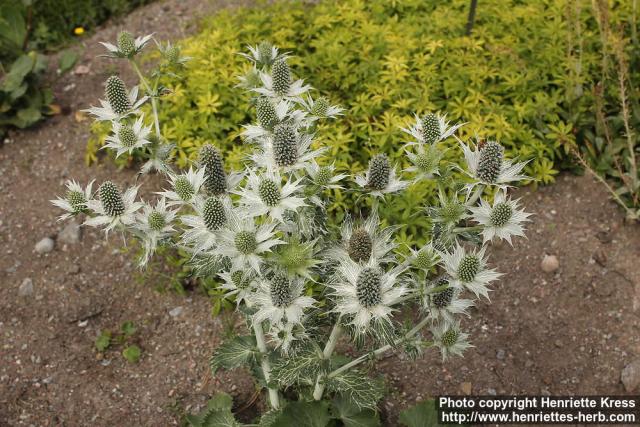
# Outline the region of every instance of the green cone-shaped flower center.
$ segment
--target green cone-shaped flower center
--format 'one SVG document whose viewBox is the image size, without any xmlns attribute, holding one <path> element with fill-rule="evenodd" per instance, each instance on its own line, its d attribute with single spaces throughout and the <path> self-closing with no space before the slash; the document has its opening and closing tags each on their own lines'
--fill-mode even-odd
<svg viewBox="0 0 640 427">
<path fill-rule="evenodd" d="M 297 139 L 295 129 L 291 126 L 283 124 L 275 125 L 274 132 L 273 146 L 274 158 L 277 165 L 282 167 L 294 165 L 298 158 L 298 152 Z"/>
<path fill-rule="evenodd" d="M 333 177 L 333 173 L 330 167 L 326 166 L 322 166 L 324 167 L 320 167 L 317 173 L 315 178 L 315 182 L 317 185 L 324 186 L 328 185 Z"/>
<path fill-rule="evenodd" d="M 273 63 L 272 50 L 272 44 L 266 41 L 262 41 L 258 46 L 258 56 L 261 63 L 268 66 Z"/>
<path fill-rule="evenodd" d="M 102 206 L 106 215 L 114 217 L 119 216 L 125 213 L 125 207 L 123 199 L 117 186 L 112 181 L 106 181 L 99 187 L 99 195 Z"/>
<path fill-rule="evenodd" d="M 148 220 L 149 227 L 153 230 L 157 231 L 161 231 L 165 226 L 166 224 L 166 220 L 164 215 L 160 212 L 156 211 L 152 211 L 149 215 Z"/>
<path fill-rule="evenodd" d="M 361 271 L 356 281 L 356 293 L 359 303 L 364 307 L 369 308 L 379 304 L 382 302 L 381 286 L 381 274 L 376 268 L 367 267 Z"/>
<path fill-rule="evenodd" d="M 277 274 L 273 276 L 270 282 L 270 293 L 272 302 L 274 306 L 282 308 L 290 305 L 293 300 L 293 296 L 289 279 L 283 275 Z"/>
<path fill-rule="evenodd" d="M 199 154 L 201 165 L 205 167 L 205 188 L 210 194 L 217 195 L 225 193 L 227 189 L 226 174 L 224 170 L 224 164 L 222 156 L 218 149 L 212 145 L 208 144 L 202 147 Z"/>
<path fill-rule="evenodd" d="M 317 117 L 326 117 L 328 111 L 329 105 L 329 104 L 326 98 L 322 97 L 316 99 L 313 105 L 311 110 L 311 114 Z"/>
<path fill-rule="evenodd" d="M 308 261 L 308 255 L 307 251 L 304 246 L 296 242 L 285 245 L 280 251 L 281 259 L 282 264 L 288 269 L 295 269 L 306 266 Z"/>
<path fill-rule="evenodd" d="M 166 50 L 165 54 L 166 60 L 172 64 L 176 64 L 179 61 L 180 57 L 180 48 L 177 46 L 171 46 Z"/>
<path fill-rule="evenodd" d="M 444 203 L 441 207 L 439 211 L 440 215 L 442 219 L 445 223 L 457 223 L 461 219 L 464 214 L 466 210 L 465 206 L 457 200 L 451 200 Z"/>
<path fill-rule="evenodd" d="M 206 226 L 210 231 L 214 231 L 219 229 L 226 221 L 226 215 L 222 201 L 217 198 L 212 196 L 208 198 L 205 202 L 202 212 L 203 219 Z"/>
<path fill-rule="evenodd" d="M 388 186 L 390 179 L 390 175 L 391 169 L 388 157 L 384 154 L 378 154 L 371 159 L 369 166 L 369 178 L 367 184 L 368 187 L 374 190 L 384 190 Z"/>
<path fill-rule="evenodd" d="M 458 277 L 464 282 L 471 282 L 474 280 L 480 269 L 480 261 L 477 255 L 469 254 L 464 256 L 459 265 L 458 270 Z"/>
<path fill-rule="evenodd" d="M 425 116 L 422 120 L 422 138 L 425 143 L 432 144 L 440 140 L 441 136 L 439 119 L 438 119 L 437 115 L 430 113 Z"/>
<path fill-rule="evenodd" d="M 239 289 L 246 289 L 248 286 L 250 282 L 245 276 L 243 272 L 239 270 L 235 271 L 231 274 L 231 279 L 234 285 Z"/>
<path fill-rule="evenodd" d="M 415 161 L 415 166 L 422 172 L 426 174 L 432 173 L 436 170 L 438 166 L 439 158 L 427 152 L 416 155 Z"/>
<path fill-rule="evenodd" d="M 454 293 L 454 288 L 449 287 L 432 295 L 432 301 L 434 305 L 438 308 L 444 308 L 448 306 L 453 299 Z M 444 276 L 441 276 L 433 281 L 434 288 L 439 288 L 443 286 L 449 285 L 450 282 L 448 277 Z"/>
<path fill-rule="evenodd" d="M 352 232 L 351 236 L 348 243 L 348 253 L 352 260 L 357 262 L 362 261 L 366 261 L 371 257 L 373 243 L 371 237 L 367 231 L 362 228 L 358 228 Z"/>
<path fill-rule="evenodd" d="M 236 234 L 235 239 L 235 245 L 238 251 L 244 254 L 248 254 L 252 253 L 256 250 L 257 246 L 257 242 L 255 233 L 250 231 L 241 231 Z"/>
<path fill-rule="evenodd" d="M 290 69 L 285 59 L 280 59 L 273 64 L 272 71 L 272 78 L 273 88 L 274 92 L 278 95 L 283 95 L 287 94 L 290 88 L 291 84 L 291 74 Z"/>
<path fill-rule="evenodd" d="M 442 335 L 441 340 L 442 344 L 446 347 L 450 347 L 456 344 L 458 340 L 459 336 L 459 332 L 457 330 L 453 329 L 449 329 Z"/>
<path fill-rule="evenodd" d="M 124 125 L 119 128 L 118 134 L 118 138 L 121 143 L 124 147 L 130 148 L 134 146 L 138 142 L 138 138 L 134 130 L 130 125 Z"/>
<path fill-rule="evenodd" d="M 258 189 L 258 192 L 261 199 L 266 206 L 272 207 L 277 206 L 280 201 L 281 197 L 280 189 L 276 183 L 272 180 L 268 179 L 265 179 L 260 182 Z"/>
<path fill-rule="evenodd" d="M 258 123 L 264 128 L 270 130 L 277 124 L 278 120 L 276 110 L 273 104 L 269 98 L 265 97 L 261 97 L 257 99 L 256 107 L 256 111 Z"/>
<path fill-rule="evenodd" d="M 107 79 L 105 86 L 105 96 L 114 113 L 121 115 L 127 113 L 132 107 L 124 82 L 117 76 L 112 76 Z"/>
<path fill-rule="evenodd" d="M 506 203 L 500 203 L 495 205 L 490 215 L 490 221 L 493 226 L 498 227 L 503 227 L 508 223 L 511 218 L 513 214 L 513 210 L 510 204 Z"/>
<path fill-rule="evenodd" d="M 181 200 L 186 201 L 190 201 L 195 193 L 195 189 L 189 181 L 187 177 L 182 175 L 175 180 L 174 185 L 174 189 L 175 193 L 179 196 Z"/>
<path fill-rule="evenodd" d="M 67 200 L 73 210 L 73 213 L 80 213 L 86 211 L 86 205 L 87 201 L 84 193 L 77 191 L 69 190 L 66 195 Z"/>
<path fill-rule="evenodd" d="M 123 31 L 118 34 L 117 41 L 117 45 L 118 49 L 124 56 L 129 57 L 133 56 L 136 51 L 135 46 L 135 42 L 134 38 L 130 32 Z"/>
<path fill-rule="evenodd" d="M 498 142 L 490 141 L 485 143 L 480 150 L 477 172 L 477 176 L 483 181 L 489 183 L 496 183 L 500 174 L 504 155 L 504 149 Z"/>
</svg>

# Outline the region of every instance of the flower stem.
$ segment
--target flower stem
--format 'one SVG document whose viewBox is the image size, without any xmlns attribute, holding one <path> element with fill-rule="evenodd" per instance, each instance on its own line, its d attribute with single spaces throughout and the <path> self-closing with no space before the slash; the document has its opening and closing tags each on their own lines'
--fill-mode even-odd
<svg viewBox="0 0 640 427">
<path fill-rule="evenodd" d="M 261 354 L 261 365 L 268 389 L 270 403 L 273 409 L 279 409 L 279 396 L 277 390 L 268 386 L 270 379 L 270 373 L 271 367 L 268 359 L 267 348 L 265 343 L 264 332 L 261 323 L 254 322 L 253 327 L 258 348 Z"/>
<path fill-rule="evenodd" d="M 142 73 L 136 61 L 135 60 L 131 60 L 132 67 L 137 73 L 142 84 L 145 88 L 151 98 L 152 109 L 154 118 L 155 131 L 158 138 L 161 136 L 157 108 L 157 101 L 155 95 L 155 91 L 152 91 L 146 79 Z"/>
<path fill-rule="evenodd" d="M 348 370 L 360 364 L 366 360 L 370 357 L 374 358 L 388 351 L 393 347 L 390 343 L 377 349 L 371 353 L 364 354 L 350 362 L 331 372 L 327 376 L 327 378 L 332 378 L 338 375 L 343 372 Z M 418 332 L 429 322 L 429 318 L 425 316 L 415 327 L 409 331 L 400 339 L 396 340 L 394 344 L 397 344 L 413 336 Z M 431 342 L 430 345 L 434 345 Z"/>
<path fill-rule="evenodd" d="M 465 203 L 469 206 L 475 204 L 475 203 L 482 194 L 484 189 L 484 185 L 480 184 L 479 184 L 474 192 Z"/>
<path fill-rule="evenodd" d="M 342 329 L 339 324 L 339 318 L 335 324 L 331 332 L 328 340 L 323 351 L 323 359 L 326 360 L 330 358 L 334 350 L 338 340 L 342 333 Z M 318 374 L 315 385 L 313 396 L 315 400 L 320 400 L 323 394 L 325 386 L 322 382 L 321 374 Z"/>
</svg>

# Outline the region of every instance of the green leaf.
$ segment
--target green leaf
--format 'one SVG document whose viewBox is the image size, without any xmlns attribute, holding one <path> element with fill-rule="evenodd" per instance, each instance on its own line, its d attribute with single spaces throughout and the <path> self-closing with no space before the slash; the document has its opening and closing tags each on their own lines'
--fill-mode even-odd
<svg viewBox="0 0 640 427">
<path fill-rule="evenodd" d="M 137 329 L 132 321 L 127 321 L 122 324 L 121 329 L 125 337 L 129 337 L 133 335 L 136 331 Z"/>
<path fill-rule="evenodd" d="M 289 403 L 282 411 L 282 412 L 271 425 L 271 427 L 290 427 L 294 426 L 315 427 L 327 427 L 331 418 L 329 414 L 329 402 L 325 401 L 317 401 L 309 402 L 299 401 Z"/>
<path fill-rule="evenodd" d="M 381 425 L 377 412 L 370 409 L 362 409 L 353 404 L 354 403 L 350 399 L 340 396 L 338 396 L 332 400 L 332 406 L 334 417 L 340 419 L 343 423 L 345 427 L 377 427 Z"/>
<path fill-rule="evenodd" d="M 136 363 L 139 359 L 141 355 L 141 349 L 136 345 L 130 345 L 123 350 L 122 354 L 125 358 L 125 359 L 131 363 Z"/>
<path fill-rule="evenodd" d="M 210 366 L 213 375 L 219 368 L 228 369 L 232 369 L 243 365 L 255 363 L 257 351 L 255 339 L 253 336 L 238 336 L 230 340 L 225 342 L 217 348 L 210 360 Z"/>
<path fill-rule="evenodd" d="M 23 14 L 23 9 L 20 5 L 20 2 L 15 1 L 13 4 L 4 2 L 0 7 L 0 38 L 6 42 L 12 50 L 17 51 L 21 50 L 27 31 Z"/>
<path fill-rule="evenodd" d="M 77 61 L 79 56 L 77 52 L 69 49 L 62 52 L 59 58 L 58 69 L 59 74 L 63 74 L 70 70 L 74 66 Z"/>
<path fill-rule="evenodd" d="M 272 380 L 286 386 L 297 384 L 313 384 L 317 376 L 323 369 L 323 360 L 319 354 L 312 350 L 298 352 L 294 357 L 284 358 L 280 358 L 278 362 L 272 367 Z"/>
<path fill-rule="evenodd" d="M 95 345 L 96 349 L 100 352 L 103 352 L 110 346 L 111 342 L 111 332 L 107 330 L 103 330 L 100 335 L 99 335 L 95 341 Z"/>
<path fill-rule="evenodd" d="M 218 393 L 209 400 L 206 408 L 199 414 L 189 414 L 184 418 L 190 426 L 197 427 L 238 427 L 242 425 L 236 421 L 231 411 L 233 403 L 232 397 L 225 393 Z"/>
<path fill-rule="evenodd" d="M 384 396 L 385 390 L 384 383 L 381 378 L 373 379 L 361 371 L 353 369 L 342 373 L 335 377 L 327 379 L 327 389 L 340 395 L 345 398 L 349 399 L 355 406 L 362 409 L 366 408 L 375 409 L 379 400 Z"/>
<path fill-rule="evenodd" d="M 224 410 L 231 410 L 233 404 L 233 400 L 231 396 L 226 393 L 219 392 L 210 399 L 207 404 L 207 408 L 210 410 L 217 410 L 215 411 Z"/>
<path fill-rule="evenodd" d="M 275 422 L 276 422 L 278 417 L 282 414 L 282 409 L 274 410 L 273 409 L 261 415 L 258 425 L 260 427 L 272 427 Z"/>
<path fill-rule="evenodd" d="M 16 115 L 16 120 L 15 125 L 20 128 L 24 128 L 29 126 L 35 123 L 41 119 L 42 115 L 39 109 L 33 108 L 26 108 L 18 111 Z"/>
<path fill-rule="evenodd" d="M 12 92 L 21 86 L 25 78 L 32 70 L 35 64 L 35 59 L 31 56 L 26 54 L 20 56 L 11 66 L 11 68 L 2 82 L 1 89 L 6 92 Z"/>
<path fill-rule="evenodd" d="M 436 408 L 435 399 L 427 399 L 405 410 L 401 411 L 399 418 L 401 424 L 407 427 L 422 427 L 445 426 L 452 426 L 452 424 L 442 424 L 438 423 L 438 413 Z"/>
</svg>

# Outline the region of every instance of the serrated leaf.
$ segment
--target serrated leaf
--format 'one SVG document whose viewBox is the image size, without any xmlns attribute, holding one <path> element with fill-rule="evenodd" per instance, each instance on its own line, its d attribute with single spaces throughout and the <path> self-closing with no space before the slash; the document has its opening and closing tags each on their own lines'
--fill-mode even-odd
<svg viewBox="0 0 640 427">
<path fill-rule="evenodd" d="M 345 427 L 377 427 L 381 425 L 379 417 L 377 412 L 371 409 L 362 409 L 355 406 L 351 400 L 342 396 L 338 396 L 332 400 L 332 406 L 334 417 L 340 419 L 343 423 Z"/>
<path fill-rule="evenodd" d="M 328 390 L 350 400 L 352 404 L 359 408 L 364 409 L 364 408 L 375 409 L 379 400 L 383 397 L 385 392 L 384 383 L 380 378 L 374 379 L 362 372 L 354 369 L 342 373 L 326 380 L 327 391 Z"/>
<path fill-rule="evenodd" d="M 210 366 L 213 375 L 219 368 L 227 369 L 231 369 L 248 364 L 254 364 L 256 359 L 257 350 L 255 338 L 252 336 L 237 336 L 230 340 L 225 342 L 217 348 L 210 360 Z"/>
<path fill-rule="evenodd" d="M 329 412 L 329 402 L 325 401 L 318 401 L 308 402 L 301 401 L 289 403 L 282 411 L 282 412 L 271 425 L 271 427 L 290 427 L 294 426 L 315 427 L 326 427 L 329 423 L 331 419 Z"/>
<path fill-rule="evenodd" d="M 407 427 L 419 427 L 452 426 L 452 424 L 442 424 L 438 423 L 438 413 L 434 399 L 427 399 L 405 410 L 401 411 L 399 418 L 401 424 Z"/>
<path fill-rule="evenodd" d="M 261 427 L 272 427 L 275 422 L 282 412 L 282 408 L 277 410 L 271 410 L 263 414 L 260 418 L 258 426 Z"/>
<path fill-rule="evenodd" d="M 313 384 L 318 374 L 323 368 L 323 360 L 319 354 L 312 350 L 298 352 L 295 357 L 285 358 L 280 358 L 272 368 L 271 374 L 272 380 L 286 386 L 297 384 Z"/>
<path fill-rule="evenodd" d="M 185 420 L 191 427 L 238 427 L 242 425 L 236 421 L 231 411 L 233 403 L 232 397 L 225 393 L 217 393 L 208 401 L 207 406 L 200 414 L 189 414 L 185 416 Z"/>
</svg>

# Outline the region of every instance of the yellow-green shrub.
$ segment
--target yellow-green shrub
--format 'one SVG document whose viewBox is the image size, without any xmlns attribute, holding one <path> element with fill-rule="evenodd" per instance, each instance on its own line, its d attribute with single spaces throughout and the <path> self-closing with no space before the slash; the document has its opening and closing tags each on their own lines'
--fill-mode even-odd
<svg viewBox="0 0 640 427">
<path fill-rule="evenodd" d="M 586 111 L 576 103 L 575 88 L 586 83 L 598 56 L 588 51 L 581 52 L 581 73 L 575 72 L 575 59 L 567 47 L 575 32 L 566 15 L 569 8 L 564 0 L 517 1 L 487 0 L 480 3 L 472 37 L 463 36 L 468 0 L 456 0 L 448 2 L 368 0 L 330 1 L 310 5 L 299 2 L 284 2 L 247 9 L 227 11 L 206 19 L 200 33 L 182 43 L 184 54 L 192 57 L 184 79 L 165 82 L 172 92 L 160 112 L 164 136 L 177 144 L 178 164 L 184 166 L 194 159 L 198 147 L 210 141 L 231 152 L 228 162 L 237 167 L 244 153 L 239 133 L 254 113 L 249 97 L 235 86 L 248 65 L 238 54 L 248 45 L 265 39 L 296 56 L 291 61 L 294 71 L 307 79 L 324 96 L 346 108 L 344 117 L 319 130 L 318 137 L 331 147 L 328 156 L 342 171 L 357 172 L 365 168 L 372 151 L 399 152 L 405 139 L 400 129 L 412 121 L 411 113 L 435 110 L 447 113 L 450 120 L 469 122 L 461 131 L 461 136 L 497 139 L 507 148 L 507 156 L 531 160 L 527 173 L 542 183 L 552 182 L 557 159 L 567 153 L 561 146 L 574 143 L 573 115 Z M 417 234 L 426 223 L 420 218 L 407 218 L 405 213 L 432 193 L 426 186 L 415 186 L 386 213 L 409 225 L 409 234 Z M 584 47 L 597 43 L 597 35 L 583 25 Z M 88 156 L 91 160 L 104 129 L 91 144 Z M 339 211 L 346 198 L 347 194 L 337 194 L 337 202 L 333 209 Z M 584 12 L 579 19 L 587 21 L 590 15 Z"/>
</svg>

